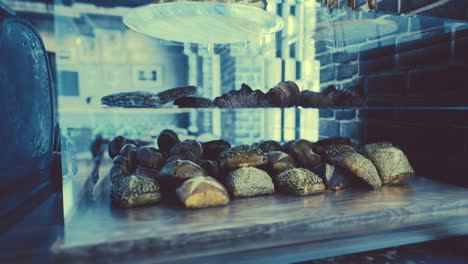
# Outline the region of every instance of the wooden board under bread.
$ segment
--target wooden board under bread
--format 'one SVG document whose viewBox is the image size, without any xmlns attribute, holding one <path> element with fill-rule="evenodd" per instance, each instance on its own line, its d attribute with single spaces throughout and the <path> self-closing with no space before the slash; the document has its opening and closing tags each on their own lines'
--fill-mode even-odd
<svg viewBox="0 0 468 264">
<path fill-rule="evenodd" d="M 71 222 L 65 226 L 65 237 L 51 248 L 57 262 L 71 262 L 96 261 L 114 263 L 118 261 L 136 263 L 148 263 L 171 262 L 191 263 L 187 259 L 197 259 L 203 263 L 235 263 L 259 263 L 260 259 L 272 261 L 291 262 L 417 242 L 468 233 L 468 189 L 449 185 L 418 176 L 403 184 L 383 187 L 378 191 L 358 190 L 345 190 L 302 197 L 287 196 L 278 194 L 252 198 L 234 200 L 226 207 L 191 210 L 165 204 L 127 210 L 111 209 L 107 191 L 103 190 L 101 197 L 85 211 L 76 213 Z M 102 184 L 103 188 L 108 188 L 107 184 Z"/>
</svg>

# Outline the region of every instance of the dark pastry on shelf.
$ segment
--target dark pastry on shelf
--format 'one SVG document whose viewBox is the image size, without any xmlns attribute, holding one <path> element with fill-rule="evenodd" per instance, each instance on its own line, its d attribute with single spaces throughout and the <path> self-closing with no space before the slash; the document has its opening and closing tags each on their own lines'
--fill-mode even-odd
<svg viewBox="0 0 468 264">
<path fill-rule="evenodd" d="M 274 193 L 274 185 L 270 176 L 264 171 L 254 167 L 243 167 L 230 172 L 227 177 L 226 186 L 229 192 L 234 198 L 249 197 L 272 194 Z"/>
<path fill-rule="evenodd" d="M 296 162 L 292 157 L 285 153 L 281 151 L 271 151 L 266 154 L 268 158 L 268 162 L 266 166 L 267 170 L 270 174 L 271 175 L 275 175 L 292 168 L 296 168 L 298 166 Z"/>
<path fill-rule="evenodd" d="M 180 142 L 178 136 L 174 131 L 169 129 L 164 129 L 166 130 L 161 131 L 158 137 L 157 138 L 157 143 L 160 151 L 161 150 L 167 156 L 170 152 L 173 146 L 179 142 Z"/>
<path fill-rule="evenodd" d="M 191 161 L 195 163 L 198 163 L 199 160 L 192 151 L 185 151 L 180 153 L 172 155 L 167 158 L 166 163 L 167 163 L 178 160 L 187 160 Z"/>
<path fill-rule="evenodd" d="M 351 141 L 349 138 L 341 137 L 333 137 L 331 138 L 323 139 L 313 143 L 312 148 L 314 152 L 320 155 L 324 155 L 326 147 L 330 145 L 347 145 L 351 146 Z"/>
<path fill-rule="evenodd" d="M 141 174 L 153 178 L 155 178 L 160 168 L 164 165 L 165 157 L 163 153 L 157 149 L 149 146 L 145 146 L 138 149 L 136 156 L 138 166 L 136 170 L 137 174 Z"/>
<path fill-rule="evenodd" d="M 194 86 L 186 86 L 184 87 L 179 87 L 166 90 L 158 93 L 157 95 L 162 105 L 172 101 L 176 100 L 176 99 L 192 95 L 196 93 L 198 89 Z"/>
<path fill-rule="evenodd" d="M 279 82 L 275 87 L 274 87 L 269 90 L 266 94 L 268 101 L 272 106 L 279 107 L 290 107 L 294 106 L 299 105 L 300 99 L 300 91 L 298 87 L 294 82 L 291 81 Z"/>
<path fill-rule="evenodd" d="M 381 142 L 379 143 L 374 143 L 368 144 L 363 146 L 361 151 L 364 156 L 371 160 L 376 167 L 383 184 L 392 183 L 398 183 L 413 177 L 415 173 L 406 156 L 404 152 L 400 149 L 389 142 Z"/>
<path fill-rule="evenodd" d="M 287 193 L 303 196 L 323 192 L 326 188 L 321 178 L 309 170 L 302 168 L 294 168 L 283 172 L 273 177 L 275 185 L 277 191 Z"/>
<path fill-rule="evenodd" d="M 132 144 L 136 146 L 137 144 L 134 140 L 126 138 L 122 136 L 119 136 L 115 137 L 109 142 L 108 147 L 108 153 L 110 158 L 112 159 L 119 154 L 123 146 L 127 144 Z"/>
<path fill-rule="evenodd" d="M 220 179 L 220 169 L 216 161 L 208 160 L 204 160 L 198 165 L 206 171 L 208 175 L 216 179 Z"/>
<path fill-rule="evenodd" d="M 186 160 L 177 160 L 165 164 L 161 169 L 158 174 L 156 178 L 161 184 L 170 183 L 174 185 L 179 185 L 186 180 L 198 176 L 208 176 L 205 170 L 198 165 L 190 161 Z"/>
<path fill-rule="evenodd" d="M 305 90 L 301 92 L 300 99 L 300 106 L 305 107 L 329 107 L 332 105 L 326 105 L 325 102 L 326 95 L 322 94 L 322 93 L 310 91 L 309 90 Z"/>
<path fill-rule="evenodd" d="M 322 162 L 320 155 L 316 154 L 312 149 L 312 143 L 309 141 L 304 139 L 300 139 L 291 143 L 287 149 L 287 153 L 303 167 L 308 169 L 312 169 L 321 164 Z"/>
<path fill-rule="evenodd" d="M 347 171 L 341 168 L 328 164 L 323 164 L 315 168 L 313 172 L 319 176 L 322 180 L 328 189 L 337 191 L 342 189 L 347 188 L 353 184 L 353 176 Z"/>
<path fill-rule="evenodd" d="M 233 90 L 226 93 L 221 96 L 214 99 L 214 103 L 216 107 L 223 108 L 241 108 L 258 107 L 262 107 L 267 106 L 268 102 L 266 98 L 264 93 L 258 90 L 253 91 L 247 84 L 242 84 L 242 85 L 240 90 Z"/>
<path fill-rule="evenodd" d="M 203 148 L 201 144 L 198 141 L 190 139 L 188 139 L 178 143 L 173 146 L 170 152 L 170 156 L 171 156 L 184 153 L 184 152 L 188 151 L 192 152 L 195 156 L 197 162 L 202 159 L 203 152 Z"/>
<path fill-rule="evenodd" d="M 291 140 L 289 141 L 285 141 L 287 142 L 283 143 L 281 150 L 286 153 L 289 153 L 292 145 L 296 140 Z"/>
<path fill-rule="evenodd" d="M 127 208 L 157 203 L 161 200 L 161 196 L 159 184 L 154 180 L 150 178 L 140 175 L 133 175 L 126 177 L 122 178 L 111 186 L 110 196 L 113 204 L 119 207 Z"/>
<path fill-rule="evenodd" d="M 209 108 L 214 107 L 214 105 L 213 101 L 207 98 L 201 97 L 195 97 L 189 96 L 191 97 L 185 97 L 179 98 L 174 101 L 174 105 L 176 105 L 180 108 Z"/>
<path fill-rule="evenodd" d="M 334 102 L 334 106 L 343 107 L 358 107 L 363 105 L 364 103 L 365 97 L 365 93 L 362 87 L 363 86 L 358 85 L 356 86 L 351 86 L 346 88 L 341 91 L 335 92 L 338 94 L 337 95 Z"/>
<path fill-rule="evenodd" d="M 137 164 L 137 159 L 136 157 L 138 149 L 134 144 L 125 144 L 121 149 L 119 155 L 121 155 L 127 158 L 128 164 L 131 171 L 132 169 L 132 171 L 136 168 Z"/>
<path fill-rule="evenodd" d="M 222 152 L 219 157 L 218 161 L 218 165 L 226 169 L 230 170 L 242 167 L 255 166 L 259 166 L 267 163 L 268 159 L 264 153 L 258 148 L 253 146 L 245 145 L 240 145 L 228 149 Z"/>
<path fill-rule="evenodd" d="M 263 140 L 256 144 L 254 144 L 254 145 L 261 149 L 264 152 L 277 151 L 281 151 L 282 147 L 281 146 L 277 141 L 271 140 L 267 140 L 263 141 Z"/>
<path fill-rule="evenodd" d="M 202 143 L 203 153 L 203 158 L 209 160 L 216 161 L 221 153 L 225 150 L 231 148 L 231 144 L 228 142 L 224 140 L 214 140 Z"/>
<path fill-rule="evenodd" d="M 358 178 L 360 179 L 373 189 L 377 189 L 381 187 L 382 182 L 376 168 L 372 162 L 368 159 L 359 153 L 355 152 L 353 148 L 347 145 L 331 145 L 326 148 L 325 154 L 327 158 L 331 164 L 342 168 L 350 172 Z"/>
<path fill-rule="evenodd" d="M 105 96 L 101 98 L 101 103 L 105 105 L 115 107 L 138 108 L 148 108 L 155 107 L 153 108 L 161 107 L 162 105 L 161 101 L 158 95 L 150 92 L 140 91 L 133 92 L 127 92 L 112 94 Z"/>
<path fill-rule="evenodd" d="M 229 202 L 229 196 L 224 186 L 217 181 L 211 177 L 198 176 L 198 177 L 193 178 L 186 181 L 176 190 L 178 198 L 186 208 L 203 208 L 221 206 L 227 205 Z"/>
</svg>

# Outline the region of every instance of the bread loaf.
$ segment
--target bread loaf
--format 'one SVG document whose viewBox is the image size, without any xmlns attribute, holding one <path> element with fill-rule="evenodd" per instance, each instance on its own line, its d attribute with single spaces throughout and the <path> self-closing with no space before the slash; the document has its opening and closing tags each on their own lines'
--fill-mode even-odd
<svg viewBox="0 0 468 264">
<path fill-rule="evenodd" d="M 113 184 L 112 183 L 110 195 L 113 204 L 120 207 L 126 208 L 157 203 L 161 200 L 160 188 L 158 183 L 152 179 L 141 175 L 132 175 L 122 178 Z"/>
<path fill-rule="evenodd" d="M 274 194 L 274 185 L 269 175 L 264 171 L 254 167 L 243 167 L 230 172 L 227 177 L 226 184 L 227 189 L 232 196 L 236 198 L 247 197 L 251 197 L 261 195 Z"/>
<path fill-rule="evenodd" d="M 312 194 L 323 192 L 326 188 L 324 183 L 319 177 L 309 170 L 302 168 L 294 168 L 283 172 L 273 177 L 275 185 L 277 191 L 287 193 L 298 195 L 302 196 Z"/>
<path fill-rule="evenodd" d="M 179 199 L 185 207 L 190 208 L 203 208 L 210 207 L 227 205 L 229 202 L 229 196 L 226 189 L 217 181 L 211 177 L 198 176 L 184 182 L 177 190 L 177 194 Z"/>
</svg>

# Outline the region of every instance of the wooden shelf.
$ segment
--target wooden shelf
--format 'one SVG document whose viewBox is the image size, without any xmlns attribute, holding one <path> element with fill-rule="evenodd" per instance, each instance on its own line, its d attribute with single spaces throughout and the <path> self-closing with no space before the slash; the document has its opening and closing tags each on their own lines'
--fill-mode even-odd
<svg viewBox="0 0 468 264">
<path fill-rule="evenodd" d="M 109 205 L 107 180 L 101 183 L 102 195 L 86 210 L 78 213 L 66 227 L 64 241 L 57 241 L 52 249 L 57 260 L 67 262 L 94 261 L 113 262 L 132 259 L 132 263 L 144 262 L 151 258 L 152 263 L 174 262 L 187 263 L 187 259 L 195 258 L 204 263 L 250 263 L 261 263 L 261 259 L 272 262 L 278 261 L 282 263 L 300 261 L 430 240 L 448 236 L 468 234 L 468 189 L 437 182 L 421 177 L 416 177 L 404 184 L 382 187 L 379 191 L 357 190 L 344 190 L 303 197 L 276 195 L 234 200 L 226 207 L 192 210 L 187 210 L 180 207 L 161 204 L 156 206 L 124 210 L 113 209 Z"/>
</svg>

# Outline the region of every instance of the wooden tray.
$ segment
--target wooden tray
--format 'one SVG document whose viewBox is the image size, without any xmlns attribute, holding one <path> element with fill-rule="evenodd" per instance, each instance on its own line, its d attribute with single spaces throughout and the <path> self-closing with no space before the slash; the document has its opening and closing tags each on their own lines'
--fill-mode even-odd
<svg viewBox="0 0 468 264">
<path fill-rule="evenodd" d="M 468 233 L 468 189 L 453 186 L 419 177 L 415 177 L 404 184 L 384 187 L 377 191 L 359 190 L 344 190 L 303 197 L 294 197 L 277 194 L 269 196 L 235 200 L 225 207 L 194 210 L 188 210 L 175 206 L 163 205 L 127 210 L 112 209 L 109 204 L 107 179 L 100 184 L 101 196 L 86 210 L 78 213 L 65 228 L 65 239 L 54 244 L 52 251 L 57 261 L 66 263 L 88 261 L 111 262 L 149 263 L 177 262 L 184 263 L 252 263 L 282 263 L 308 260 L 424 241 Z"/>
</svg>

